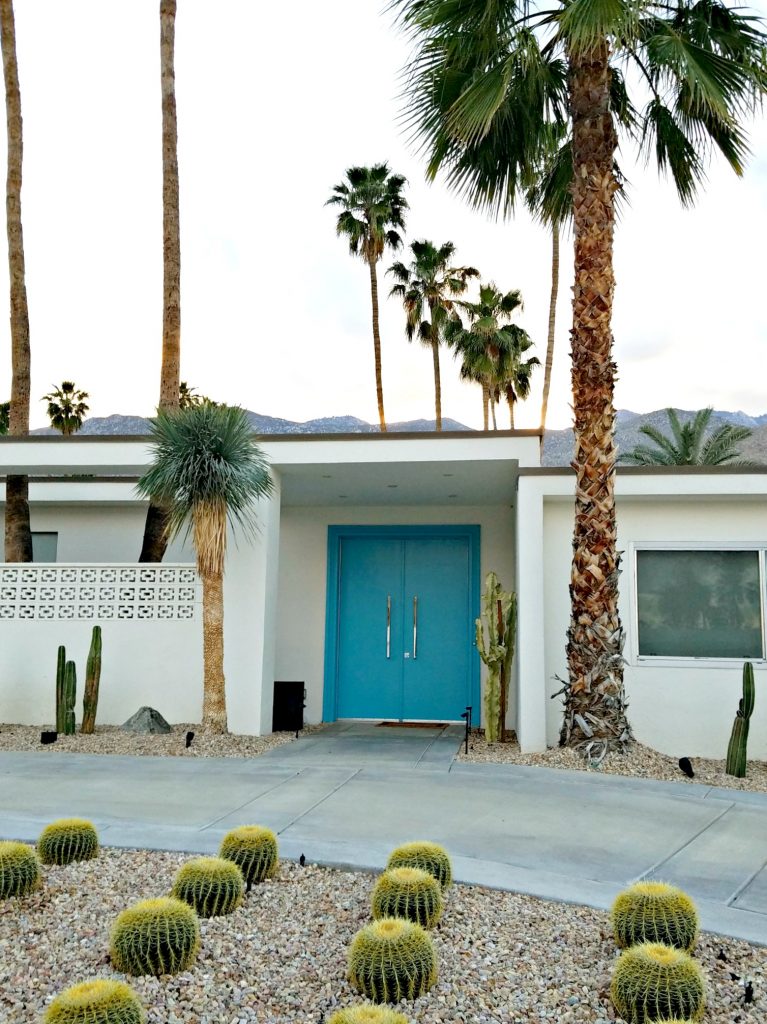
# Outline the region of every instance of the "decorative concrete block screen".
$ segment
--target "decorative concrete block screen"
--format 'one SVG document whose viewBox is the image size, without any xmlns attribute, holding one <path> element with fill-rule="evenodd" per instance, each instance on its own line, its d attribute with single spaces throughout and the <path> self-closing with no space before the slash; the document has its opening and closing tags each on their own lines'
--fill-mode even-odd
<svg viewBox="0 0 767 1024">
<path fill-rule="evenodd" d="M 160 566 L 130 565 L 80 564 L 32 565 L 0 565 L 0 620 L 188 620 L 196 618 L 201 596 L 199 581 L 194 567 L 187 565 L 164 565 Z"/>
</svg>

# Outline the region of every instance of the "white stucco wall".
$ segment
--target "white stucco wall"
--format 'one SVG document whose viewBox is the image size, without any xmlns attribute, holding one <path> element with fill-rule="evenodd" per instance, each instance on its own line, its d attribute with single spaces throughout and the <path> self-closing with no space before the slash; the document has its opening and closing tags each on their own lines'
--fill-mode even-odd
<svg viewBox="0 0 767 1024">
<path fill-rule="evenodd" d="M 284 680 L 304 680 L 307 692 L 306 723 L 320 723 L 322 715 L 326 600 L 327 532 L 329 525 L 350 525 L 478 524 L 481 528 L 480 553 L 482 583 L 487 572 L 493 570 L 498 574 L 503 584 L 510 587 L 514 578 L 513 512 L 509 507 L 378 506 L 374 507 L 291 507 L 282 509 L 277 636 L 276 678 Z M 509 726 L 515 727 L 513 711 L 509 715 Z M 515 701 L 513 692 L 509 703 L 514 709 Z"/>
<path fill-rule="evenodd" d="M 630 719 L 637 740 L 671 755 L 724 757 L 741 690 L 742 662 L 691 661 L 639 661 L 635 654 L 636 618 L 633 598 L 634 572 L 631 545 L 648 543 L 756 543 L 767 544 L 767 499 L 757 495 L 727 497 L 621 496 L 619 482 L 618 513 L 618 547 L 624 554 L 620 587 L 620 612 L 627 636 L 625 677 Z M 566 677 L 565 636 L 569 621 L 569 574 L 571 554 L 572 502 L 565 497 L 544 500 L 545 681 L 547 697 L 547 741 L 556 744 L 561 718 L 559 701 L 548 699 L 548 695 L 561 688 L 554 675 Z M 749 757 L 767 758 L 767 667 L 764 662 L 754 662 L 757 693 L 749 740 Z"/>
</svg>

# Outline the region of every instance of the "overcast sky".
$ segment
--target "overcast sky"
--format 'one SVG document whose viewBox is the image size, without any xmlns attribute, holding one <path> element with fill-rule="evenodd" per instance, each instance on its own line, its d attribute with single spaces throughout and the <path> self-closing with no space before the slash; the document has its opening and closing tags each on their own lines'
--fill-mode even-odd
<svg viewBox="0 0 767 1024">
<path fill-rule="evenodd" d="M 176 55 L 182 243 L 182 378 L 210 396 L 263 413 L 297 420 L 347 413 L 376 422 L 368 274 L 334 232 L 334 211 L 322 205 L 347 166 L 384 160 L 408 178 L 408 239 L 453 240 L 458 261 L 474 265 L 503 289 L 521 288 L 526 306 L 520 318 L 544 357 L 550 272 L 550 237 L 521 213 L 514 222 L 495 224 L 468 209 L 441 185 L 425 185 L 422 165 L 398 127 L 397 75 L 408 53 L 379 0 L 311 0 L 269 5 L 247 0 L 178 0 Z M 16 0 L 17 41 L 24 124 L 23 212 L 32 349 L 32 426 L 46 424 L 42 394 L 66 377 L 91 393 L 91 415 L 152 413 L 158 397 L 161 335 L 161 177 L 158 1 L 150 0 Z M 712 165 L 707 189 L 692 211 L 681 210 L 672 188 L 623 153 L 632 200 L 617 229 L 615 319 L 618 407 L 644 411 L 668 405 L 765 411 L 767 182 L 767 121 L 752 126 L 753 159 L 743 180 L 719 163 Z M 381 321 L 385 404 L 389 421 L 434 416 L 431 355 L 404 338 L 402 307 L 383 297 Z M 569 317 L 571 240 L 565 240 L 549 426 L 569 425 Z M 443 353 L 443 414 L 481 427 L 479 389 L 460 382 L 451 355 Z M 0 400 L 10 391 L 10 345 L 7 316 L 0 317 Z M 541 381 L 516 417 L 519 426 L 538 425 Z M 6 258 L 0 259 L 0 295 L 8 295 Z M 767 0 L 758 0 L 753 7 L 767 16 Z M 1 132 L 0 159 L 5 167 L 5 132 Z"/>
</svg>

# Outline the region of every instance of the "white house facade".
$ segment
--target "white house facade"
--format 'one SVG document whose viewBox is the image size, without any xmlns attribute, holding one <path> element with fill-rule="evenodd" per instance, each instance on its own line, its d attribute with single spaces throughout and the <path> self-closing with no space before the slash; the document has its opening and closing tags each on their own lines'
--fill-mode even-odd
<svg viewBox="0 0 767 1024">
<path fill-rule="evenodd" d="M 225 575 L 225 665 L 230 730 L 248 735 L 272 731 L 274 689 L 291 684 L 306 690 L 306 723 L 347 719 L 455 721 L 470 706 L 476 724 L 481 708 L 482 668 L 473 638 L 485 575 L 492 570 L 519 598 L 518 638 L 508 722 L 527 751 L 556 743 L 560 721 L 559 678 L 566 676 L 565 636 L 568 623 L 573 475 L 569 469 L 541 469 L 538 433 L 519 431 L 493 434 L 282 436 L 262 440 L 275 480 L 274 494 L 259 508 L 260 532 L 255 540 L 231 537 Z M 161 565 L 137 565 L 146 505 L 135 495 L 135 482 L 151 458 L 145 438 L 0 438 L 0 479 L 7 473 L 28 473 L 36 562 L 26 565 L 0 563 L 0 721 L 43 725 L 53 719 L 56 652 L 60 643 L 83 671 L 93 624 L 102 626 L 104 647 L 99 722 L 120 724 L 144 703 L 156 707 L 171 722 L 199 721 L 202 695 L 201 596 L 190 545 L 174 543 Z M 723 757 L 738 701 L 744 659 L 756 667 L 757 695 L 749 745 L 751 757 L 767 757 L 766 640 L 767 471 L 619 470 L 617 478 L 619 545 L 623 553 L 621 596 L 630 720 L 638 740 L 672 755 Z"/>
</svg>

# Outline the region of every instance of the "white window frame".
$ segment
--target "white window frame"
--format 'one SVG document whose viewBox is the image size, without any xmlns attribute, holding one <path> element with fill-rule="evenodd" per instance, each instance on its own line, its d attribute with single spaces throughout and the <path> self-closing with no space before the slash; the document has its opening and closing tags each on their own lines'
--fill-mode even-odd
<svg viewBox="0 0 767 1024">
<path fill-rule="evenodd" d="M 668 655 L 657 656 L 639 654 L 638 590 L 637 553 L 644 550 L 659 551 L 757 551 L 761 605 L 760 612 L 762 648 L 762 657 L 749 659 L 756 666 L 767 666 L 767 591 L 765 587 L 767 576 L 767 546 L 764 541 L 745 541 L 678 541 L 670 542 L 652 541 L 630 542 L 628 546 L 630 573 L 629 599 L 631 628 L 629 632 L 628 655 L 627 661 L 630 666 L 659 668 L 689 667 L 719 669 L 742 668 L 744 658 L 726 658 L 686 656 L 673 657 Z"/>
</svg>

